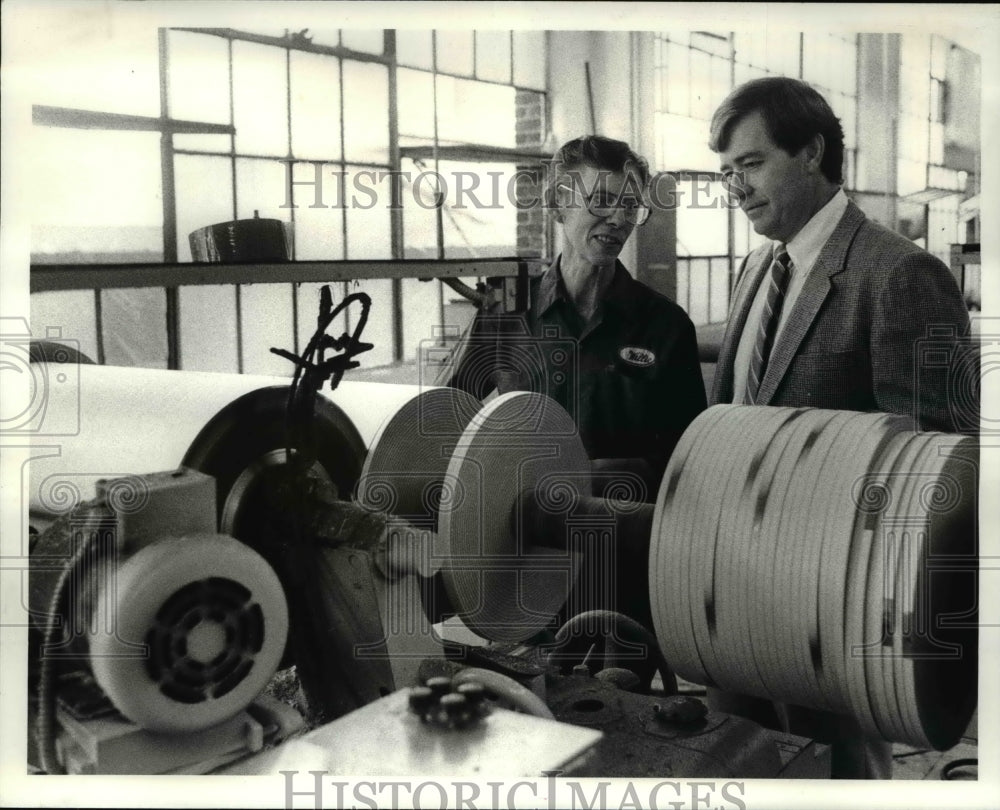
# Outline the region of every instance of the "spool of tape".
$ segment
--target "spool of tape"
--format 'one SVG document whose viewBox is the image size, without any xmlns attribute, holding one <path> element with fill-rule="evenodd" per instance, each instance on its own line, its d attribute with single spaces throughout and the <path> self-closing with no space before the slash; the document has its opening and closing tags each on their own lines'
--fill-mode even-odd
<svg viewBox="0 0 1000 810">
<path fill-rule="evenodd" d="M 277 577 L 261 556 L 242 543 L 224 535 L 200 534 L 160 540 L 144 547 L 123 562 L 102 587 L 98 603 L 111 606 L 112 627 L 93 621 L 88 639 L 91 665 L 97 682 L 124 716 L 145 729 L 160 732 L 180 732 L 208 728 L 233 716 L 256 698 L 275 672 L 284 649 L 288 628 L 288 613 L 284 594 Z"/>
<path fill-rule="evenodd" d="M 566 545 L 566 538 L 552 538 L 549 547 L 534 546 L 520 531 L 525 498 L 533 495 L 543 509 L 571 511 L 573 503 L 591 494 L 590 463 L 572 418 L 553 400 L 536 393 L 513 392 L 499 396 L 481 409 L 462 434 L 447 469 L 447 479 L 461 483 L 462 498 L 448 499 L 441 504 L 438 538 L 443 559 L 442 571 L 446 590 L 461 619 L 472 631 L 489 640 L 522 641 L 532 636 L 549 623 L 563 605 L 579 571 L 579 562 Z"/>
<path fill-rule="evenodd" d="M 976 564 L 975 525 L 978 460 L 972 438 L 910 433 L 906 419 L 894 415 L 717 405 L 695 420 L 679 444 L 659 492 L 650 551 L 650 586 L 655 630 L 667 661 L 685 678 L 743 693 L 853 716 L 869 734 L 918 746 L 944 748 L 956 743 L 975 709 L 976 659 L 974 581 Z M 877 495 L 887 490 L 893 494 L 884 504 Z"/>
</svg>

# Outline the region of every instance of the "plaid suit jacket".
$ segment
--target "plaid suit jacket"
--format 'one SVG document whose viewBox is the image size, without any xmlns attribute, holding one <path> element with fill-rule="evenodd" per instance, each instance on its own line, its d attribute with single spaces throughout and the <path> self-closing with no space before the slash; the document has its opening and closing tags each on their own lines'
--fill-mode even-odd
<svg viewBox="0 0 1000 810">
<path fill-rule="evenodd" d="M 851 202 L 812 270 L 773 349 L 757 400 L 760 405 L 809 406 L 828 409 L 890 412 L 914 417 L 914 428 L 966 433 L 978 426 L 978 362 L 970 378 L 969 316 L 955 279 L 945 264 L 902 236 L 871 221 Z M 734 357 L 753 300 L 771 262 L 770 243 L 750 253 L 742 264 L 734 292 L 729 321 L 720 350 L 712 397 L 713 404 L 733 402 Z"/>
</svg>

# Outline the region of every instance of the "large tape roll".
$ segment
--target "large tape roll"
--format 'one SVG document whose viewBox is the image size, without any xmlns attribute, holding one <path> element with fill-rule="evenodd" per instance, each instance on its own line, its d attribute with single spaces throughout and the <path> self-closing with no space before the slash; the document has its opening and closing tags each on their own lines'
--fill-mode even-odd
<svg viewBox="0 0 1000 810">
<path fill-rule="evenodd" d="M 739 692 L 853 716 L 869 734 L 922 747 L 947 748 L 958 741 L 975 708 L 977 647 L 975 629 L 976 515 L 978 460 L 974 438 L 935 433 L 913 434 L 907 419 L 893 415 L 725 405 L 712 407 L 692 422 L 668 465 L 654 514 L 649 573 L 654 626 L 667 661 L 685 678 Z"/>
<path fill-rule="evenodd" d="M 125 560 L 105 583 L 98 603 L 111 605 L 114 624 L 111 632 L 91 632 L 88 637 L 90 661 L 96 680 L 121 713 L 140 726 L 153 731 L 176 732 L 208 728 L 235 715 L 257 697 L 277 669 L 288 633 L 288 610 L 278 576 L 256 552 L 231 537 L 207 534 L 158 540 Z"/>
</svg>

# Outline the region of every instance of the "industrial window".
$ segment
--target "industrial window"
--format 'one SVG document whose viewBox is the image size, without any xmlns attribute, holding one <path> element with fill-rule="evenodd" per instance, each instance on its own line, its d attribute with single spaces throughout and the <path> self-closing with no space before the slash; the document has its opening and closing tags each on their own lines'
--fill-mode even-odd
<svg viewBox="0 0 1000 810">
<path fill-rule="evenodd" d="M 545 126 L 545 45 L 543 32 L 479 31 L 400 31 L 317 29 L 296 33 L 278 29 L 75 30 L 62 25 L 51 50 L 66 56 L 45 61 L 47 79 L 36 98 L 33 155 L 41 179 L 33 199 L 32 262 L 128 263 L 191 260 L 187 234 L 203 225 L 256 215 L 294 223 L 293 258 L 316 260 L 486 256 L 542 253 L 541 230 L 528 239 L 506 194 L 511 177 L 542 144 Z M 82 349 L 104 363 L 287 375 L 292 369 L 268 347 L 301 347 L 314 328 L 317 284 L 264 284 L 180 287 L 172 303 L 166 289 L 33 294 L 32 323 L 60 325 L 65 335 L 82 336 Z M 430 337 L 450 310 L 440 283 L 368 279 L 340 287 L 368 291 L 375 301 L 365 335 L 376 347 L 363 358 L 367 367 L 413 358 L 419 339 Z M 389 172 L 402 171 L 402 207 L 392 210 Z M 171 357 L 168 338 L 159 328 L 174 313 L 178 356 Z"/>
<path fill-rule="evenodd" d="M 734 216 L 725 204 L 722 186 L 712 175 L 718 170 L 718 157 L 707 146 L 711 115 L 722 100 L 737 85 L 765 75 L 785 75 L 804 79 L 826 96 L 845 129 L 845 186 L 852 188 L 856 179 L 857 151 L 857 37 L 853 35 L 799 33 L 777 30 L 752 32 L 673 32 L 656 34 L 655 57 L 656 88 L 654 118 L 656 130 L 656 169 L 673 172 L 678 179 L 677 244 L 677 299 L 697 325 L 725 320 L 729 302 L 729 291 L 739 259 L 763 241 L 743 217 Z"/>
<path fill-rule="evenodd" d="M 966 241 L 959 231 L 959 213 L 962 200 L 977 189 L 968 188 L 970 177 L 978 183 L 978 104 L 962 97 L 968 86 L 979 87 L 979 61 L 975 56 L 938 35 L 909 33 L 902 35 L 900 45 L 900 86 L 898 123 L 896 133 L 899 152 L 896 171 L 897 214 L 900 230 L 948 264 L 950 260 L 950 244 Z"/>
</svg>

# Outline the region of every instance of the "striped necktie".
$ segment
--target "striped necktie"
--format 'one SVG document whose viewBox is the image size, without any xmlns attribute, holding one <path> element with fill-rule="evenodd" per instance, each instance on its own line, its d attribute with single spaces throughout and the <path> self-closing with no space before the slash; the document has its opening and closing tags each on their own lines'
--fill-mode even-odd
<svg viewBox="0 0 1000 810">
<path fill-rule="evenodd" d="M 758 327 L 751 359 L 744 402 L 748 404 L 755 404 L 761 382 L 765 374 L 769 357 L 779 322 L 784 297 L 791 272 L 791 262 L 784 244 L 777 243 L 774 249 L 774 254 L 769 274 L 769 281 L 764 310 Z"/>
</svg>

